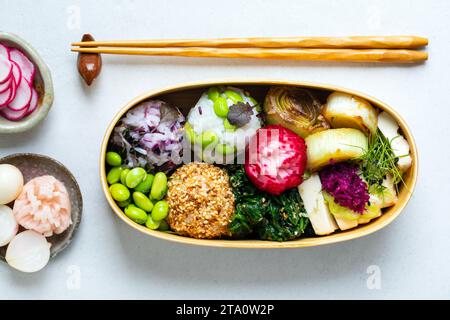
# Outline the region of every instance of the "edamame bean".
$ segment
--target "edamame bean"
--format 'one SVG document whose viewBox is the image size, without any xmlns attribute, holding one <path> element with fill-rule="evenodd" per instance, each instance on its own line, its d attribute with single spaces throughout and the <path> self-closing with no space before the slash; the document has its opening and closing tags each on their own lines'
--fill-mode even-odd
<svg viewBox="0 0 450 320">
<path fill-rule="evenodd" d="M 251 96 L 247 96 L 247 97 L 250 101 L 251 106 L 255 108 L 255 109 L 258 113 L 262 111 L 261 105 L 252 97 Z"/>
<path fill-rule="evenodd" d="M 208 98 L 214 102 L 219 96 L 220 95 L 219 90 L 217 87 L 212 87 L 208 89 Z"/>
<path fill-rule="evenodd" d="M 114 167 L 108 172 L 107 177 L 107 181 L 110 185 L 116 183 L 120 181 L 120 179 L 121 173 L 123 169 L 120 167 Z"/>
<path fill-rule="evenodd" d="M 145 194 L 150 192 L 154 177 L 152 174 L 147 174 L 146 178 L 140 183 L 136 186 L 134 190 L 137 191 L 141 192 Z"/>
<path fill-rule="evenodd" d="M 228 120 L 228 119 L 225 118 L 223 122 L 224 127 L 226 131 L 231 132 L 232 132 L 236 131 L 237 127 L 236 126 L 231 124 Z"/>
<path fill-rule="evenodd" d="M 136 206 L 147 212 L 151 212 L 153 208 L 153 204 L 147 196 L 140 192 L 134 192 L 132 196 L 135 204 L 136 204 Z"/>
<path fill-rule="evenodd" d="M 109 165 L 114 167 L 119 166 L 122 164 L 122 160 L 120 155 L 118 153 L 114 152 L 107 152 L 106 155 L 106 161 Z"/>
<path fill-rule="evenodd" d="M 217 143 L 218 139 L 218 136 L 213 131 L 207 130 L 208 131 L 204 131 L 201 135 L 201 143 L 203 148 L 204 148 L 213 143 Z"/>
<path fill-rule="evenodd" d="M 226 98 L 222 97 L 218 97 L 214 102 L 214 111 L 217 116 L 224 118 L 226 117 L 229 111 L 229 108 L 227 103 Z"/>
<path fill-rule="evenodd" d="M 167 191 L 167 177 L 164 172 L 159 172 L 157 173 L 156 173 L 154 178 L 151 190 L 150 197 L 153 200 L 161 200 L 165 195 Z"/>
<path fill-rule="evenodd" d="M 111 195 L 115 201 L 123 201 L 127 200 L 130 196 L 130 192 L 127 187 L 119 183 L 116 183 L 112 185 L 109 187 Z"/>
<path fill-rule="evenodd" d="M 165 220 L 161 220 L 160 223 L 158 230 L 162 231 L 166 231 L 170 230 L 170 228 L 168 224 Z"/>
<path fill-rule="evenodd" d="M 131 171 L 130 170 L 129 168 L 126 168 L 122 170 L 120 177 L 120 181 L 124 186 L 126 183 L 126 178 L 127 174 Z"/>
<path fill-rule="evenodd" d="M 124 208 L 131 204 L 131 198 L 128 199 L 124 201 L 121 201 L 117 202 L 118 206 L 122 208 Z"/>
<path fill-rule="evenodd" d="M 243 97 L 242 99 L 241 95 L 236 92 L 232 90 L 225 90 L 226 97 L 233 101 L 233 103 L 244 102 Z"/>
<path fill-rule="evenodd" d="M 160 221 L 166 218 L 168 214 L 169 210 L 169 206 L 167 202 L 163 200 L 156 202 L 151 213 L 151 217 L 156 221 Z"/>
<path fill-rule="evenodd" d="M 145 169 L 138 167 L 130 170 L 130 171 L 126 176 L 125 180 L 126 182 L 126 186 L 129 188 L 134 188 L 145 179 L 147 174 L 145 170 Z"/>
<path fill-rule="evenodd" d="M 195 139 L 195 133 L 192 127 L 189 123 L 186 123 L 184 127 L 185 129 L 186 135 L 188 139 L 191 143 L 194 143 Z"/>
<path fill-rule="evenodd" d="M 152 215 L 148 215 L 148 217 L 145 224 L 147 228 L 154 230 L 158 229 L 161 221 L 156 221 L 150 216 Z"/>
<path fill-rule="evenodd" d="M 252 106 L 254 106 L 258 104 L 258 103 L 253 97 L 249 96 L 247 96 L 248 100 L 250 100 L 251 107 Z"/>
<path fill-rule="evenodd" d="M 228 155 L 234 153 L 235 150 L 234 147 L 230 146 L 226 144 L 218 144 L 216 147 L 216 151 L 219 153 L 224 155 Z"/>
<path fill-rule="evenodd" d="M 126 216 L 132 220 L 133 221 L 139 224 L 143 224 L 146 223 L 148 217 L 147 213 L 143 210 L 131 204 L 130 205 L 126 207 L 124 211 Z"/>
</svg>

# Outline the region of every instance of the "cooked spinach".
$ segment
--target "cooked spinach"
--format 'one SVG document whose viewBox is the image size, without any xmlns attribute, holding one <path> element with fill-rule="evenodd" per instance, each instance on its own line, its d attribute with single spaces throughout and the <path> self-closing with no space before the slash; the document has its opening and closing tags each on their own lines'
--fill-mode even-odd
<svg viewBox="0 0 450 320">
<path fill-rule="evenodd" d="M 235 199 L 235 213 L 230 224 L 229 228 L 233 236 L 237 238 L 244 238 L 255 237 L 260 239 L 278 241 L 284 241 L 299 238 L 304 232 L 309 223 L 309 220 L 306 215 L 302 200 L 296 188 L 288 190 L 279 196 L 271 195 L 256 188 L 249 180 L 242 165 L 232 165 L 227 167 L 228 172 Z"/>
</svg>

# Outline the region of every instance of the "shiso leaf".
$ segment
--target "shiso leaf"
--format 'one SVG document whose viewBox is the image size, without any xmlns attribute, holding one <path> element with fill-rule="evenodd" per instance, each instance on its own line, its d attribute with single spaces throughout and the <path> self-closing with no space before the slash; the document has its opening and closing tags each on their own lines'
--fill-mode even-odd
<svg viewBox="0 0 450 320">
<path fill-rule="evenodd" d="M 230 107 L 227 116 L 229 123 L 239 128 L 242 127 L 248 123 L 249 123 L 253 114 L 253 107 L 248 103 L 238 102 Z"/>
</svg>

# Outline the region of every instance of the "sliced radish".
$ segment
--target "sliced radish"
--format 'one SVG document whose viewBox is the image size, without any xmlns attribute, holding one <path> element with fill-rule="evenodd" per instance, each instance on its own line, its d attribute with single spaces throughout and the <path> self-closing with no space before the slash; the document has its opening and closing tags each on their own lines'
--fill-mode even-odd
<svg viewBox="0 0 450 320">
<path fill-rule="evenodd" d="M 16 90 L 16 94 L 14 100 L 13 100 L 8 104 L 8 108 L 9 108 L 14 111 L 20 111 L 28 107 L 29 104 L 31 99 L 32 93 L 32 88 L 31 86 L 25 78 L 22 78 L 19 85 Z"/>
<path fill-rule="evenodd" d="M 8 105 L 15 97 L 16 93 L 16 87 L 14 79 L 13 81 L 11 81 L 9 90 L 2 93 L 0 93 L 0 107 Z M 6 100 L 1 99 L 6 97 L 3 96 L 1 95 L 8 95 L 8 99 Z"/>
<path fill-rule="evenodd" d="M 0 84 L 0 93 L 2 93 L 11 88 L 11 81 L 14 81 L 13 77 L 10 77 L 10 79 L 2 84 Z"/>
<path fill-rule="evenodd" d="M 10 78 L 12 71 L 12 64 L 5 56 L 1 55 L 0 56 L 0 83 L 4 83 L 5 82 Z"/>
<path fill-rule="evenodd" d="M 0 43 L 0 55 L 4 56 L 5 57 L 9 60 L 10 58 L 9 50 L 8 47 Z"/>
<path fill-rule="evenodd" d="M 19 111 L 15 111 L 9 108 L 9 107 L 5 107 L 1 109 L 0 110 L 0 115 L 11 121 L 18 121 L 25 117 L 27 113 L 28 109 L 29 108 L 25 108 Z"/>
<path fill-rule="evenodd" d="M 29 83 L 33 83 L 35 72 L 35 67 L 33 63 L 19 50 L 15 48 L 11 48 L 9 53 L 10 55 L 10 60 L 11 60 L 17 63 L 20 68 L 22 72 L 22 76 L 26 79 L 27 79 Z"/>
<path fill-rule="evenodd" d="M 14 61 L 11 61 L 12 65 L 13 63 L 12 75 L 15 81 L 17 87 L 19 86 L 22 78 L 22 73 L 21 69 L 18 64 Z"/>
<path fill-rule="evenodd" d="M 35 111 L 38 106 L 39 97 L 37 92 L 33 87 L 32 89 L 32 97 L 29 106 L 25 115 L 23 116 L 25 117 L 29 115 Z"/>
<path fill-rule="evenodd" d="M 18 231 L 18 224 L 16 220 L 12 209 L 5 205 L 0 205 L 0 247 L 7 245 L 14 237 Z"/>
<path fill-rule="evenodd" d="M 10 99 L 14 91 L 14 88 L 13 88 L 15 84 L 13 85 L 11 85 L 9 89 L 1 93 L 0 94 L 0 107 L 6 106 L 9 102 L 12 99 Z M 14 81 L 11 82 L 14 83 Z"/>
<path fill-rule="evenodd" d="M 18 234 L 13 238 L 8 247 L 6 252 L 5 259 L 10 266 L 22 272 L 37 272 L 46 266 L 50 258 L 50 249 L 51 245 L 43 235 L 31 230 L 27 230 Z"/>
</svg>

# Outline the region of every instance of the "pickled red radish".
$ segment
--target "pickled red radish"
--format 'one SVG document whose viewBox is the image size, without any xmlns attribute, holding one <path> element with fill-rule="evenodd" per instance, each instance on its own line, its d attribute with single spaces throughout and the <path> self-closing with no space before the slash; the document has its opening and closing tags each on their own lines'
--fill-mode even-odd
<svg viewBox="0 0 450 320">
<path fill-rule="evenodd" d="M 34 87 L 34 80 L 36 69 L 34 65 L 26 55 L 17 48 L 9 47 L 7 45 L 0 43 L 0 115 L 11 121 L 18 121 L 34 112 L 38 106 L 39 97 L 37 91 Z"/>
<path fill-rule="evenodd" d="M 13 49 L 10 49 L 10 60 L 16 62 L 17 64 L 20 68 L 22 72 L 22 75 L 28 82 L 33 83 L 35 72 L 35 67 L 34 65 L 22 52 L 15 48 L 11 48 Z"/>
<path fill-rule="evenodd" d="M 13 66 L 12 69 L 12 75 L 14 80 L 16 84 L 16 86 L 19 86 L 20 83 L 22 78 L 22 72 L 20 68 L 16 62 L 12 61 L 11 62 Z"/>
<path fill-rule="evenodd" d="M 0 83 L 2 83 L 6 81 L 10 78 L 12 71 L 12 63 L 7 59 L 8 58 L 0 54 Z"/>
<path fill-rule="evenodd" d="M 8 104 L 8 108 L 9 108 L 14 111 L 19 111 L 23 110 L 28 107 L 31 100 L 32 94 L 32 90 L 31 86 L 25 78 L 23 77 L 19 83 L 20 83 L 16 90 L 16 94 L 14 99 L 13 100 L 13 101 Z"/>
<path fill-rule="evenodd" d="M 14 81 L 14 79 L 12 76 L 10 79 L 1 84 L 0 85 L 0 93 L 2 93 L 10 89 L 11 87 L 11 81 Z"/>
<path fill-rule="evenodd" d="M 15 90 L 10 86 L 8 89 L 0 93 L 0 107 L 2 107 L 8 104 L 11 99 L 12 96 L 15 92 Z"/>
<path fill-rule="evenodd" d="M 5 57 L 9 60 L 10 60 L 9 50 L 8 47 L 2 44 L 0 44 L 0 56 L 4 56 Z"/>
<path fill-rule="evenodd" d="M 36 109 L 38 105 L 38 101 L 39 97 L 37 92 L 33 87 L 32 89 L 32 95 L 29 106 L 25 115 L 24 116 L 24 117 L 27 116 L 32 113 Z"/>
<path fill-rule="evenodd" d="M 5 118 L 11 121 L 18 121 L 25 117 L 27 115 L 28 109 L 29 108 L 25 108 L 21 110 L 17 111 L 11 109 L 7 107 L 2 107 L 4 108 L 0 109 L 0 115 L 1 115 Z"/>
</svg>

